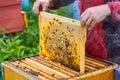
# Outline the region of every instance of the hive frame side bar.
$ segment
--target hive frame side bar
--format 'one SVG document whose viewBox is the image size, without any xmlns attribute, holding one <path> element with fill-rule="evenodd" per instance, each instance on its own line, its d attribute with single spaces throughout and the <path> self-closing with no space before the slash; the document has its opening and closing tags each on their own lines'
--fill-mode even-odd
<svg viewBox="0 0 120 80">
<path fill-rule="evenodd" d="M 80 34 L 82 35 L 81 38 L 83 38 L 79 40 L 82 40 L 79 42 L 83 43 L 81 45 L 82 49 L 81 47 L 81 51 L 83 51 L 81 55 L 82 55 L 80 59 L 82 60 L 80 60 L 82 65 L 80 65 L 80 70 L 81 68 L 80 72 L 81 74 L 85 73 L 85 47 L 82 47 L 85 46 L 86 38 L 86 32 L 87 30 L 85 26 L 81 26 L 81 30 Z"/>
</svg>

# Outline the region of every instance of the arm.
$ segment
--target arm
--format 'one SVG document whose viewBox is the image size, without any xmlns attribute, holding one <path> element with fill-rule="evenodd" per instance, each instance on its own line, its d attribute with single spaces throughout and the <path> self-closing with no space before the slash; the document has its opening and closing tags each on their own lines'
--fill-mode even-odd
<svg viewBox="0 0 120 80">
<path fill-rule="evenodd" d="M 46 11 L 47 8 L 53 9 L 57 9 L 64 6 L 68 5 L 76 0 L 36 0 L 34 3 L 33 10 L 37 15 L 39 12 L 40 11 Z"/>
<path fill-rule="evenodd" d="M 112 21 L 116 22 L 119 21 L 120 23 L 120 1 L 116 1 L 118 2 L 108 2 L 107 4 L 109 5 L 111 12 L 112 17 Z"/>
<path fill-rule="evenodd" d="M 76 0 L 53 0 L 54 7 L 50 8 L 53 9 L 57 9 L 64 6 L 69 5 L 69 4 L 74 2 Z"/>
</svg>

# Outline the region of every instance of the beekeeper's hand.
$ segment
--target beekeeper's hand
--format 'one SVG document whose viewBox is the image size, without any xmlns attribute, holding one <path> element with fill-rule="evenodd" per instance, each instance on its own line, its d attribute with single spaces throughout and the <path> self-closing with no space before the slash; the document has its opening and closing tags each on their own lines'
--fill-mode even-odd
<svg viewBox="0 0 120 80">
<path fill-rule="evenodd" d="M 39 14 L 40 11 L 47 11 L 45 10 L 49 7 L 53 7 L 53 3 L 52 0 L 37 0 L 34 2 L 33 9 L 34 13 Z"/>
<path fill-rule="evenodd" d="M 81 16 L 81 24 L 85 26 L 90 30 L 95 24 L 102 21 L 108 16 L 111 14 L 111 11 L 108 5 L 106 4 L 104 5 L 98 6 L 89 8 L 86 10 L 85 10 Z"/>
</svg>

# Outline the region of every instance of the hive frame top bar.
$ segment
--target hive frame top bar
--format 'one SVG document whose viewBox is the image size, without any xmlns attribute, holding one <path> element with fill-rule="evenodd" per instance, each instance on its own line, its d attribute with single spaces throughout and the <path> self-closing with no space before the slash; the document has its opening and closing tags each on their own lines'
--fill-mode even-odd
<svg viewBox="0 0 120 80">
<path fill-rule="evenodd" d="M 45 12 L 40 12 L 39 17 L 39 21 L 41 16 L 45 16 L 51 18 L 51 19 L 55 18 L 58 19 L 63 22 L 68 22 L 66 23 L 72 24 L 77 26 L 81 26 L 80 23 L 80 21 L 78 20 L 73 19 L 61 16 L 49 13 Z M 74 22 L 74 23 L 73 24 L 73 22 Z"/>
</svg>

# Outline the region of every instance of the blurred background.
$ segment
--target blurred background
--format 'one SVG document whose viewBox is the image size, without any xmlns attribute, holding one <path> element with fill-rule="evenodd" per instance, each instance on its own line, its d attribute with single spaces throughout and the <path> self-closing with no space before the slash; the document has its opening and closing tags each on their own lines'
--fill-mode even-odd
<svg viewBox="0 0 120 80">
<path fill-rule="evenodd" d="M 4 62 L 2 61 L 14 60 L 20 58 L 24 58 L 30 56 L 38 55 L 39 53 L 39 31 L 38 16 L 35 14 L 34 14 L 32 10 L 33 4 L 35 0 L 22 0 L 21 9 L 27 13 L 28 23 L 28 28 L 27 28 L 21 32 L 5 34 L 4 33 L 0 33 L 0 63 Z M 63 16 L 76 19 L 79 20 L 80 20 L 80 17 L 78 7 L 78 0 L 76 0 L 74 3 L 67 6 L 59 9 L 60 10 L 52 10 L 48 9 L 47 12 Z M 2 76 L 0 76 L 0 80 L 2 79 Z M 0 75 L 2 74 L 0 71 Z"/>
</svg>

